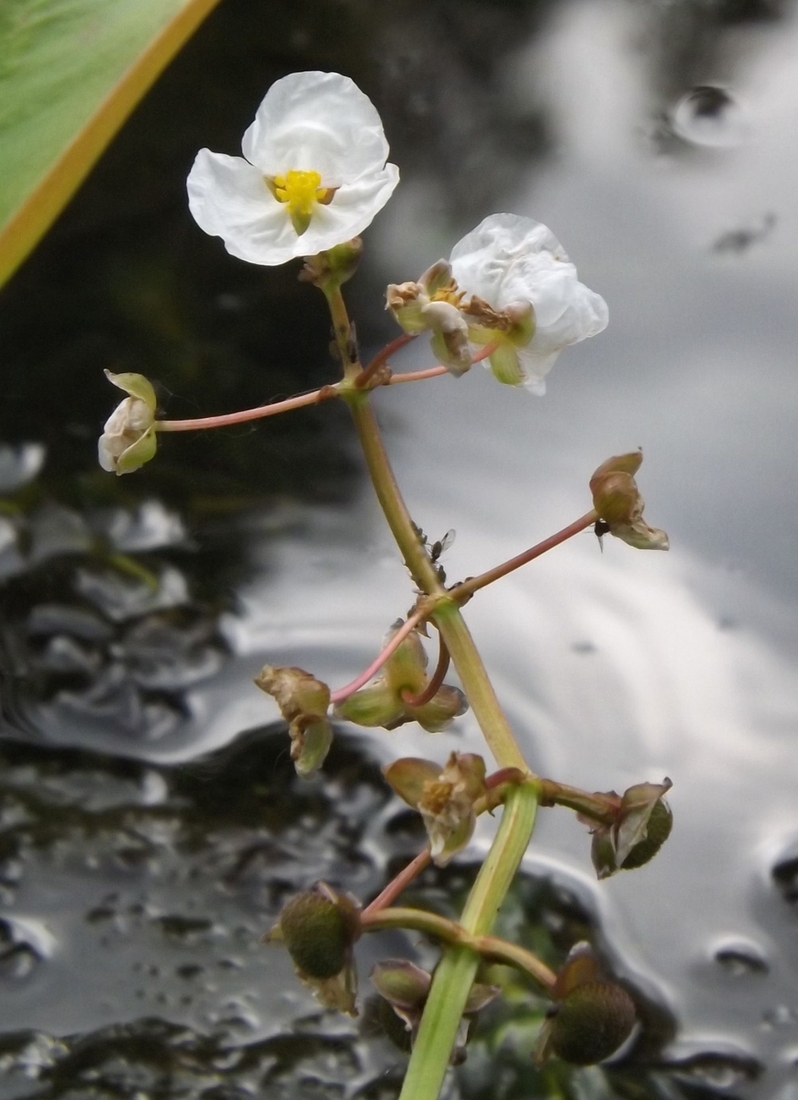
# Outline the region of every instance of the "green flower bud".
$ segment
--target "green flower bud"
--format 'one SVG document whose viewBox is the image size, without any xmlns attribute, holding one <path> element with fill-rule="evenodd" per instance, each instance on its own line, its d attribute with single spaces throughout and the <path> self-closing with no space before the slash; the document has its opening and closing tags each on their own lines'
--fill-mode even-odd
<svg viewBox="0 0 798 1100">
<path fill-rule="evenodd" d="M 379 994 L 396 1009 L 407 1010 L 421 1010 L 427 998 L 431 982 L 430 974 L 410 961 L 403 959 L 387 959 L 379 962 L 373 967 L 370 977 Z"/>
<path fill-rule="evenodd" d="M 547 1030 L 545 1056 L 553 1054 L 572 1064 L 586 1066 L 602 1061 L 612 1055 L 630 1035 L 636 1023 L 636 1015 L 634 1003 L 628 993 L 618 984 L 607 982 L 591 982 L 574 987 L 564 998 L 553 1006 L 552 1013 L 545 1026 Z"/>
<path fill-rule="evenodd" d="M 356 237 L 313 256 L 306 257 L 299 277 L 301 281 L 310 283 L 324 290 L 334 290 L 350 279 L 356 272 L 364 249 L 361 237 Z"/>
<path fill-rule="evenodd" d="M 98 459 L 102 468 L 118 475 L 135 471 L 155 456 L 157 445 L 155 425 L 156 396 L 152 385 L 144 376 L 133 373 L 114 374 L 106 369 L 105 373 L 109 381 L 129 395 L 117 407 L 105 423 L 103 433 L 98 443 Z"/>
</svg>

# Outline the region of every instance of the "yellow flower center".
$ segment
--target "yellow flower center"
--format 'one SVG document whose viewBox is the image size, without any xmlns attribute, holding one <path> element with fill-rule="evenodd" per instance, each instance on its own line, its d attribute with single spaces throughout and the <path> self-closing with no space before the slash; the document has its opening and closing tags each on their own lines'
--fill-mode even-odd
<svg viewBox="0 0 798 1100">
<path fill-rule="evenodd" d="M 297 235 L 301 236 L 309 226 L 316 204 L 327 205 L 331 202 L 336 189 L 321 187 L 321 175 L 315 171 L 290 170 L 285 174 L 266 179 L 267 186 L 278 201 L 287 205 L 287 211 Z"/>
</svg>

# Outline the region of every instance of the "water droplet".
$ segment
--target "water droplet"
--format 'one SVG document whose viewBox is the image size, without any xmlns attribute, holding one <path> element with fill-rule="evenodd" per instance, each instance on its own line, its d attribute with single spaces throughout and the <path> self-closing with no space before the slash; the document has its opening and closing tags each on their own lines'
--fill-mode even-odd
<svg viewBox="0 0 798 1100">
<path fill-rule="evenodd" d="M 737 978 L 752 974 L 765 974 L 769 968 L 764 951 L 754 941 L 732 938 L 718 942 L 713 949 L 713 956 L 716 962 L 731 976 Z"/>
<path fill-rule="evenodd" d="M 792 903 L 798 902 L 798 846 L 794 842 L 779 858 L 771 870 L 771 874 L 785 901 Z"/>
<path fill-rule="evenodd" d="M 709 1051 L 704 1050 L 682 1057 L 678 1056 L 667 1064 L 676 1078 L 689 1082 L 725 1090 L 757 1078 L 762 1072 L 762 1064 L 751 1055 L 736 1048 L 726 1050 Z"/>
<path fill-rule="evenodd" d="M 796 1021 L 796 1016 L 794 1011 L 787 1005 L 779 1004 L 765 1011 L 762 1018 L 764 1027 L 769 1030 L 777 1028 L 788 1027 L 792 1026 Z"/>
<path fill-rule="evenodd" d="M 740 105 L 725 88 L 715 85 L 701 85 L 694 88 L 680 99 L 672 113 L 672 126 L 675 133 L 690 144 L 720 148 L 737 146 L 746 137 L 746 125 Z"/>
</svg>

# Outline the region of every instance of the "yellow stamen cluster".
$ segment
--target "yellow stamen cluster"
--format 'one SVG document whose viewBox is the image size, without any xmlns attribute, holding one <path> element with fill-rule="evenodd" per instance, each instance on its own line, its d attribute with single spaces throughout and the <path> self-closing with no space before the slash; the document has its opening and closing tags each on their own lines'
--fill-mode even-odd
<svg viewBox="0 0 798 1100">
<path fill-rule="evenodd" d="M 298 236 L 302 235 L 307 230 L 316 204 L 328 205 L 332 200 L 336 188 L 321 188 L 321 175 L 315 171 L 290 170 L 284 175 L 279 175 L 272 178 L 267 177 L 266 182 L 277 201 L 287 205 L 289 217 Z"/>
</svg>

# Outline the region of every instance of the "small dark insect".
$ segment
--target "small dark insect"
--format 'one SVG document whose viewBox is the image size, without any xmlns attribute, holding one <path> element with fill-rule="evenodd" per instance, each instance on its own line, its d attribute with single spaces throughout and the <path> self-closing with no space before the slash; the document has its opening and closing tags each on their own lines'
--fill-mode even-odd
<svg viewBox="0 0 798 1100">
<path fill-rule="evenodd" d="M 429 550 L 431 562 L 437 563 L 443 552 L 447 550 L 453 543 L 455 539 L 456 533 L 454 529 L 450 529 L 441 539 L 434 542 Z"/>
<path fill-rule="evenodd" d="M 610 524 L 601 519 L 597 519 L 594 525 L 594 532 L 599 542 L 600 549 L 603 551 L 603 536 L 611 531 Z"/>
</svg>

